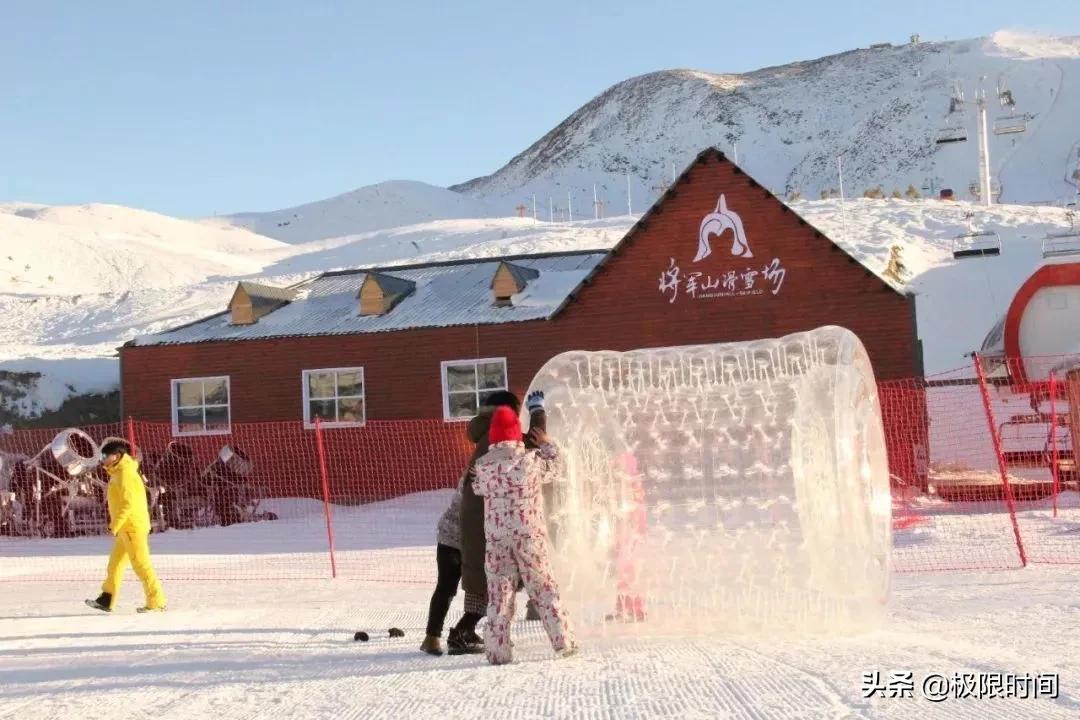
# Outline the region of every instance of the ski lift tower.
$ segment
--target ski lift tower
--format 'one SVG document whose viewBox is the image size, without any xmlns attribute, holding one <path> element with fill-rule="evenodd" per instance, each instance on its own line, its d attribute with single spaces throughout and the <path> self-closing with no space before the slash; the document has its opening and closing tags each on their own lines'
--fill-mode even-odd
<svg viewBox="0 0 1080 720">
<path fill-rule="evenodd" d="M 991 206 L 993 202 L 993 188 L 991 182 L 989 142 L 989 132 L 987 118 L 987 103 L 985 91 L 981 88 L 977 90 L 975 100 L 978 149 L 978 180 L 977 184 L 980 202 L 985 206 Z M 949 111 L 946 116 L 946 124 L 939 132 L 935 144 L 942 145 L 967 141 L 967 136 L 962 119 L 957 126 L 952 125 L 951 116 L 957 114 L 963 115 L 965 104 L 963 90 L 959 82 L 955 82 L 949 104 Z"/>
<path fill-rule="evenodd" d="M 985 92 L 979 89 L 976 99 L 978 140 L 979 146 L 979 176 L 980 199 L 983 205 L 989 207 L 993 202 L 990 173 L 990 161 L 987 122 L 987 113 Z"/>
</svg>

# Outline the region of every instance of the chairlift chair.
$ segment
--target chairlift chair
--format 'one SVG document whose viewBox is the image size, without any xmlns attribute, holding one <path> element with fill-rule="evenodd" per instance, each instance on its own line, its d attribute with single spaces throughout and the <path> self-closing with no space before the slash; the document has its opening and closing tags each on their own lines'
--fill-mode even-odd
<svg viewBox="0 0 1080 720">
<path fill-rule="evenodd" d="M 1009 115 L 999 117 L 994 120 L 992 131 L 995 135 L 1001 135 L 1021 133 L 1026 131 L 1027 116 L 1023 115 Z"/>
<path fill-rule="evenodd" d="M 967 141 L 967 133 L 965 127 L 955 127 L 947 126 L 940 129 L 936 140 L 936 144 L 941 145 L 946 144 L 963 142 Z"/>
<path fill-rule="evenodd" d="M 1076 227 L 1076 212 L 1071 210 L 1067 214 L 1070 224 L 1070 230 L 1058 232 L 1050 232 L 1044 237 L 1042 245 L 1042 255 L 1044 259 L 1055 257 L 1060 257 L 1080 254 L 1080 227 Z"/>
<path fill-rule="evenodd" d="M 1004 77 L 999 77 L 997 92 L 999 103 L 1002 107 L 1014 107 L 1016 103 L 1012 92 L 1008 87 Z"/>
<path fill-rule="evenodd" d="M 965 101 L 964 93 L 959 81 L 954 81 L 953 91 L 950 98 L 949 105 L 949 114 L 955 113 L 960 111 L 963 109 Z"/>
<path fill-rule="evenodd" d="M 1080 228 L 1072 232 L 1060 233 L 1050 233 L 1044 238 L 1042 246 L 1042 257 L 1045 259 L 1055 257 L 1060 257 L 1074 255 L 1080 255 Z"/>
<path fill-rule="evenodd" d="M 1013 415 L 999 426 L 998 430 L 1002 445 L 1002 453 L 1008 467 L 1031 468 L 1046 467 L 1050 465 L 1050 455 L 1056 453 L 1059 460 L 1067 462 L 1072 460 L 1069 416 L 1067 412 L 1059 413 L 1056 419 L 1057 424 L 1055 433 L 1051 414 L 1043 411 L 1037 406 L 1042 396 L 1037 391 L 1032 394 L 1033 412 Z"/>
<path fill-rule="evenodd" d="M 995 232 L 986 231 L 982 232 L 971 232 L 962 234 L 955 237 L 952 244 L 952 252 L 954 259 L 962 259 L 976 257 L 1000 256 L 1001 252 L 1001 243 L 999 235 Z"/>
</svg>

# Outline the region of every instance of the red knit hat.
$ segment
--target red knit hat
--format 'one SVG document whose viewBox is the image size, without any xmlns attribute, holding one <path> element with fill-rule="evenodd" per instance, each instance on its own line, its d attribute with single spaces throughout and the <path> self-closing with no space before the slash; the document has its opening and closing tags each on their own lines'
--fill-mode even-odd
<svg viewBox="0 0 1080 720">
<path fill-rule="evenodd" d="M 500 442 L 509 441 L 522 441 L 522 433 L 518 416 L 510 407 L 500 406 L 494 410 L 491 420 L 489 430 L 489 443 L 493 445 Z"/>
</svg>

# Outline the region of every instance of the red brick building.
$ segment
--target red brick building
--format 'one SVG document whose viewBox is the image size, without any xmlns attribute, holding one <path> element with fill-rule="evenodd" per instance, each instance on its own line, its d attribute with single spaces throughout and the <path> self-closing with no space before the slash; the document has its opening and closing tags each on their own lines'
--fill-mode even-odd
<svg viewBox="0 0 1080 720">
<path fill-rule="evenodd" d="M 467 418 L 484 392 L 503 387 L 522 393 L 544 361 L 565 350 L 614 350 L 775 337 L 824 325 L 841 325 L 855 332 L 866 345 L 879 380 L 921 376 L 921 350 L 917 335 L 914 297 L 896 289 L 809 224 L 714 148 L 703 152 L 612 250 L 375 268 L 329 273 L 286 290 L 241 283 L 226 312 L 161 334 L 136 339 L 121 348 L 122 400 L 125 417 L 172 423 L 174 434 L 229 433 L 230 423 L 324 419 L 323 423 L 358 424 L 370 420 Z"/>
</svg>

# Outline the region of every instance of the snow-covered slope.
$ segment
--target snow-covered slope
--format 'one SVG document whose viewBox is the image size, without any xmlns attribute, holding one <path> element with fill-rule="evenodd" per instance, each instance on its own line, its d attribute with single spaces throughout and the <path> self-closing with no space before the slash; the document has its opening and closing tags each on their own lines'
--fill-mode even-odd
<svg viewBox="0 0 1080 720">
<path fill-rule="evenodd" d="M 270 259 L 290 251 L 286 244 L 236 227 L 211 227 L 145 211 L 113 205 L 45 206 L 22 203 L 1 203 L 0 208 L 0 293 L 40 296 L 67 296 L 94 293 L 124 293 L 142 288 L 166 288 L 196 284 L 218 275 L 232 276 L 261 270 Z"/>
<path fill-rule="evenodd" d="M 625 234 L 633 220 L 627 217 L 569 223 L 545 223 L 517 217 L 505 218 L 442 220 L 369 232 L 294 246 L 293 254 L 271 267 L 266 272 L 287 274 L 320 272 L 333 269 L 405 262 L 409 263 L 562 251 L 570 249 L 594 249 L 611 247 Z"/>
<path fill-rule="evenodd" d="M 892 245 L 901 246 L 901 259 L 909 271 L 907 288 L 916 293 L 918 330 L 923 341 L 926 372 L 933 374 L 967 365 L 965 354 L 979 348 L 986 334 L 1005 311 L 1021 284 L 1042 264 L 1042 242 L 1048 231 L 1062 231 L 1071 227 L 1062 208 L 1010 205 L 987 208 L 967 203 L 860 199 L 842 204 L 837 200 L 794 203 L 793 207 L 810 222 L 845 246 L 874 269 L 886 266 Z M 997 233 L 1002 247 L 1000 256 L 953 260 L 952 251 L 956 235 L 972 231 Z M 1062 261 L 1078 261 L 1077 256 Z"/>
<path fill-rule="evenodd" d="M 631 182 L 634 207 L 640 210 L 656 199 L 660 186 L 704 147 L 714 145 L 734 155 L 757 179 L 781 195 L 796 192 L 809 199 L 838 186 L 836 157 L 843 155 L 845 188 L 849 197 L 880 185 L 887 192 L 913 185 L 926 194 L 948 187 L 963 199 L 977 176 L 977 148 L 972 100 L 981 77 L 990 100 L 990 120 L 1009 115 L 1028 116 L 1025 133 L 990 135 L 994 182 L 1000 181 L 1003 202 L 1053 201 L 1078 192 L 1080 172 L 1080 38 L 1041 38 L 1000 31 L 990 38 L 859 50 L 739 75 L 680 70 L 657 72 L 620 82 L 591 101 L 495 173 L 451 188 L 493 202 L 505 212 L 537 195 L 546 210 L 549 196 L 563 210 L 571 200 L 577 212 L 592 215 L 593 185 L 617 213 L 627 208 L 627 174 Z M 946 125 L 966 128 L 969 141 L 941 145 L 935 142 Z M 968 102 L 965 110 L 948 116 L 950 94 L 956 81 L 962 84 Z M 1016 107 L 1001 107 L 996 96 L 999 83 L 1012 92 Z"/>
<path fill-rule="evenodd" d="M 145 211 L 112 205 L 48 206 L 8 201 L 0 204 L 0 371 L 43 374 L 39 379 L 10 378 L 0 384 L 0 410 L 30 416 L 55 408 L 73 394 L 104 392 L 117 387 L 116 347 L 137 327 L 163 327 L 200 313 L 218 302 L 232 284 L 215 279 L 255 273 L 292 250 L 289 245 L 234 227 L 214 228 Z"/>
<path fill-rule="evenodd" d="M 331 238 L 441 219 L 483 217 L 495 214 L 488 203 L 442 188 L 414 181 L 389 181 L 358 189 L 329 199 L 271 212 L 242 213 L 203 220 L 207 224 L 221 226 L 234 225 L 244 227 L 263 235 L 292 243 Z"/>
</svg>

